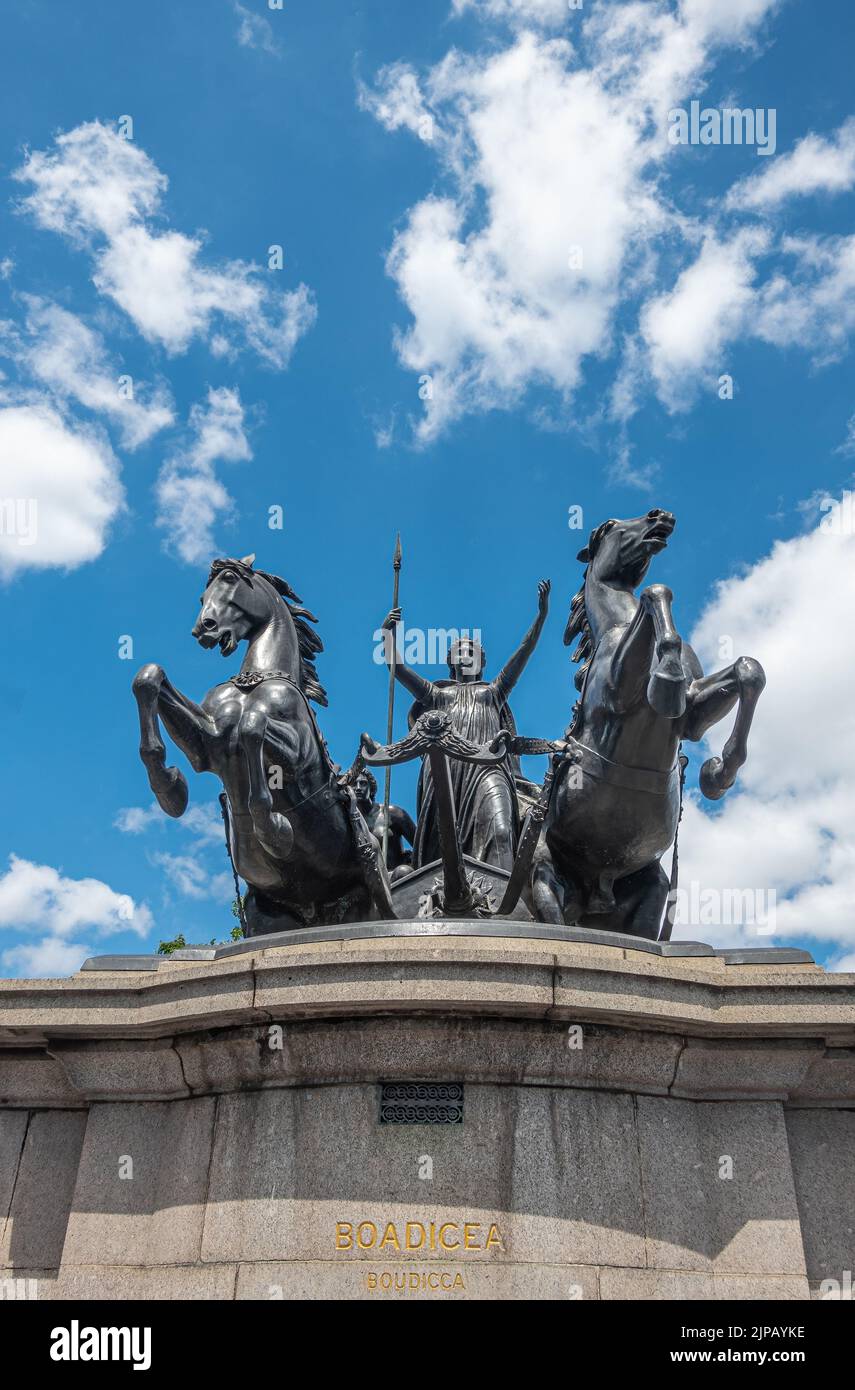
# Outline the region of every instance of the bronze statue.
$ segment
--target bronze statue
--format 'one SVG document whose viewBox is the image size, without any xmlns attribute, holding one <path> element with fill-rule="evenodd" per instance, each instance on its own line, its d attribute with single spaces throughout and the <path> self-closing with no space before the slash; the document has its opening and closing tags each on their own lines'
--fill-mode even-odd
<svg viewBox="0 0 855 1390">
<path fill-rule="evenodd" d="M 188 784 L 179 769 L 167 767 L 159 720 L 197 772 L 212 771 L 221 779 L 227 795 L 230 851 L 234 866 L 249 886 L 245 911 L 247 933 L 395 915 L 377 845 L 361 815 L 353 791 L 342 784 L 308 702 L 328 703 L 313 660 L 323 646 L 312 625 L 317 621 L 286 581 L 253 568 L 254 557 L 214 560 L 192 635 L 206 648 L 218 648 L 226 658 L 245 640 L 248 646 L 239 672 L 209 691 L 200 705 L 173 688 L 160 665 L 146 664 L 133 681 L 141 728 L 140 754 L 159 805 L 171 816 L 182 816 L 188 801 Z"/>
<path fill-rule="evenodd" d="M 451 729 L 474 745 L 488 745 L 503 729 L 516 733 L 507 701 L 538 642 L 548 611 L 550 581 L 539 582 L 537 615 L 517 650 L 491 682 L 482 679 L 487 657 L 475 639 L 463 636 L 452 643 L 448 653 L 450 680 L 430 681 L 406 665 L 399 651 L 394 664 L 395 677 L 416 698 L 408 719 L 411 729 L 426 711 L 445 711 Z M 449 770 L 461 850 L 482 863 L 511 870 L 519 837 L 519 815 L 513 765 L 509 754 L 504 754 L 500 761 L 483 764 L 455 760 Z M 419 782 L 413 868 L 418 868 L 440 857 L 439 830 L 430 761 L 424 759 Z M 382 626 L 390 635 L 389 646 L 397 642 L 396 628 L 401 619 L 400 609 L 392 608 Z M 387 664 L 392 668 L 391 654 L 387 649 Z"/>
<path fill-rule="evenodd" d="M 743 656 L 723 670 L 706 677 L 693 649 L 681 639 L 672 619 L 672 592 L 658 583 L 635 595 L 653 556 L 665 548 L 676 523 L 672 514 L 655 508 L 640 518 L 608 521 L 595 529 L 578 557 L 587 564 L 582 586 L 573 600 L 563 641 L 580 640 L 572 659 L 583 662 L 575 682 L 580 694 L 565 740 L 575 759 L 558 766 L 532 873 L 532 906 L 539 921 L 619 930 L 650 939 L 670 936 L 671 920 L 664 914 L 671 884 L 659 861 L 675 840 L 681 805 L 681 740 L 698 741 L 737 704 L 736 724 L 720 758 L 707 759 L 700 771 L 700 789 L 707 798 L 719 799 L 732 784 L 747 755 L 747 736 L 765 677 L 758 661 Z"/>
<path fill-rule="evenodd" d="M 484 680 L 485 656 L 477 640 L 461 637 L 448 650 L 450 679 L 433 682 L 417 674 L 401 660 L 394 633 L 401 611 L 395 605 L 386 619 L 390 672 L 415 697 L 405 738 L 381 746 L 364 733 L 355 762 L 344 776 L 331 759 L 309 703 L 327 704 L 313 661 L 322 648 L 312 615 L 285 580 L 253 568 L 254 557 L 213 561 L 193 636 L 228 657 L 247 641 L 241 669 L 195 704 L 174 688 L 159 665 L 145 665 L 134 680 L 141 730 L 140 753 L 159 804 L 172 817 L 184 814 L 188 785 L 181 771 L 166 764 L 161 722 L 197 771 L 213 771 L 224 784 L 223 806 L 232 865 L 248 886 L 244 922 L 247 935 L 299 927 L 411 917 L 498 918 L 619 931 L 654 940 L 670 937 L 673 913 L 666 908 L 676 884 L 676 839 L 685 763 L 680 743 L 698 740 L 736 706 L 736 722 L 720 756 L 706 760 L 699 775 L 703 795 L 718 800 L 732 784 L 747 755 L 747 736 L 765 677 L 758 662 L 747 656 L 709 677 L 673 625 L 671 590 L 657 583 L 636 594 L 653 556 L 665 548 L 675 524 L 672 514 L 655 508 L 642 517 L 597 526 L 578 558 L 587 566 L 566 627 L 565 645 L 575 638 L 579 698 L 563 739 L 518 736 L 507 701 L 540 637 L 548 610 L 550 581 L 538 584 L 538 614 L 518 649 L 492 681 Z M 421 759 L 417 825 L 400 807 L 379 807 L 371 771 Z M 550 758 L 542 787 L 520 778 L 518 758 L 526 753 Z M 670 880 L 661 866 L 662 856 L 675 845 Z M 384 837 L 390 848 L 387 868 L 379 844 Z"/>
<path fill-rule="evenodd" d="M 352 784 L 360 812 L 368 827 L 382 846 L 385 830 L 387 843 L 386 860 L 387 867 L 394 877 L 395 871 L 408 869 L 412 863 L 412 851 L 405 848 L 404 840 L 412 846 L 416 831 L 414 823 L 408 811 L 391 803 L 387 818 L 384 806 L 376 801 L 377 781 L 370 769 L 364 766 Z"/>
</svg>

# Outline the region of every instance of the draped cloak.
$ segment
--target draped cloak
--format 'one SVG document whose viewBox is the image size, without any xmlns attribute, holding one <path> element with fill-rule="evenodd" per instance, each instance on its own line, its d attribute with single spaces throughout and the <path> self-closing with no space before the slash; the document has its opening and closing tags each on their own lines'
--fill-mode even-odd
<svg viewBox="0 0 855 1390">
<path fill-rule="evenodd" d="M 491 765 L 470 764 L 451 758 L 447 759 L 462 851 L 482 861 L 511 869 L 520 829 L 515 777 L 519 771 L 519 759 L 511 756 Z M 450 710 L 455 731 L 476 745 L 487 744 L 502 728 L 516 734 L 513 717 L 498 680 L 491 682 L 432 681 L 430 696 L 413 704 L 408 717 L 410 728 L 426 710 Z M 436 802 L 428 757 L 423 758 L 417 796 L 417 825 L 413 853 L 414 869 L 440 858 Z"/>
</svg>

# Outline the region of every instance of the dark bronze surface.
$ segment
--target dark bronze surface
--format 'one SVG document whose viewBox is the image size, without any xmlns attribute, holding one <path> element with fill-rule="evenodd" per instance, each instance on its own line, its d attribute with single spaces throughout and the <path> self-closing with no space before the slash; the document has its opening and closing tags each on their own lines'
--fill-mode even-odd
<svg viewBox="0 0 855 1390">
<path fill-rule="evenodd" d="M 532 874 L 533 913 L 539 921 L 612 929 L 655 940 L 671 931 L 665 912 L 670 884 L 660 860 L 675 840 L 680 811 L 680 742 L 697 741 L 737 706 L 735 725 L 720 758 L 709 758 L 700 769 L 700 789 L 707 798 L 718 799 L 730 788 L 747 756 L 747 737 L 765 676 L 757 660 L 743 656 L 721 671 L 705 677 L 697 656 L 674 627 L 671 589 L 656 583 L 635 594 L 653 557 L 665 547 L 676 523 L 671 513 L 655 508 L 640 518 L 607 521 L 595 529 L 578 557 L 587 564 L 582 585 L 572 602 L 564 642 L 579 641 L 573 659 L 582 663 L 575 682 L 581 694 L 566 736 L 581 748 L 580 761 L 559 766 Z"/>
<path fill-rule="evenodd" d="M 309 701 L 327 704 L 313 661 L 322 648 L 313 616 L 284 580 L 253 568 L 253 558 L 214 561 L 192 636 L 227 657 L 247 642 L 241 669 L 195 704 L 172 686 L 161 666 L 146 664 L 133 681 L 141 728 L 140 753 L 159 804 L 171 816 L 182 816 L 189 798 L 186 778 L 166 763 L 162 724 L 197 772 L 214 771 L 225 788 L 224 816 L 233 866 L 248 886 L 243 919 L 248 936 L 397 918 L 530 921 L 664 942 L 670 936 L 676 855 L 670 881 L 660 862 L 674 842 L 682 804 L 682 741 L 698 741 L 736 706 L 735 726 L 720 756 L 706 760 L 698 777 L 703 795 L 718 800 L 731 785 L 746 758 L 748 731 L 765 679 L 760 663 L 746 656 L 708 677 L 673 623 L 671 590 L 658 583 L 634 592 L 675 528 L 672 514 L 656 509 L 629 521 L 611 520 L 596 528 L 578 557 L 587 567 L 565 630 L 565 645 L 576 638 L 578 701 L 563 739 L 518 736 L 507 700 L 537 643 L 547 615 L 550 583 L 538 584 L 538 613 L 519 647 L 492 682 L 484 679 L 485 655 L 475 639 L 459 638 L 449 649 L 450 680 L 432 682 L 405 665 L 392 638 L 387 655 L 391 675 L 415 697 L 406 738 L 380 746 L 366 734 L 347 775 L 333 764 Z M 391 766 L 421 758 L 416 825 L 402 807 L 377 803 L 373 766 Z M 546 755 L 549 761 L 542 787 L 520 776 L 520 755 Z M 394 634 L 401 610 L 393 607 L 383 627 Z"/>
</svg>

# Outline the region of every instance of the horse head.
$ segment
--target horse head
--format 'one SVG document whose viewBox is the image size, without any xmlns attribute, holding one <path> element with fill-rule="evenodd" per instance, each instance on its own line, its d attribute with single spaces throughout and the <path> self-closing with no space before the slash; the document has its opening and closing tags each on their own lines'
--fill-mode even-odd
<svg viewBox="0 0 855 1390">
<path fill-rule="evenodd" d="M 579 644 L 571 660 L 582 663 L 575 679 L 576 688 L 581 689 L 600 633 L 607 627 L 621 620 L 628 621 L 636 605 L 633 592 L 645 577 L 652 558 L 665 548 L 676 523 L 673 513 L 654 507 L 646 515 L 626 520 L 610 519 L 595 528 L 576 558 L 587 566 L 580 588 L 573 597 L 563 639 L 565 647 L 578 638 Z"/>
<path fill-rule="evenodd" d="M 240 560 L 218 559 L 213 561 L 206 588 L 200 600 L 201 610 L 191 633 L 205 649 L 219 647 L 223 656 L 229 657 L 242 640 L 251 640 L 270 620 L 273 610 L 272 596 L 268 588 L 252 570 L 254 554 Z"/>
<path fill-rule="evenodd" d="M 665 548 L 676 523 L 674 514 L 658 508 L 653 508 L 643 516 L 625 520 L 609 519 L 593 531 L 586 546 L 579 552 L 577 559 L 588 564 L 592 577 L 602 583 L 632 590 L 643 580 L 653 556 Z"/>
<path fill-rule="evenodd" d="M 205 648 L 219 647 L 223 656 L 229 657 L 245 639 L 249 645 L 242 669 L 279 670 L 298 682 L 308 698 L 326 706 L 326 694 L 318 680 L 313 658 L 323 649 L 322 641 L 311 627 L 317 620 L 286 581 L 275 575 L 253 569 L 254 554 L 240 559 L 215 559 L 212 564 L 198 617 L 191 634 Z"/>
</svg>

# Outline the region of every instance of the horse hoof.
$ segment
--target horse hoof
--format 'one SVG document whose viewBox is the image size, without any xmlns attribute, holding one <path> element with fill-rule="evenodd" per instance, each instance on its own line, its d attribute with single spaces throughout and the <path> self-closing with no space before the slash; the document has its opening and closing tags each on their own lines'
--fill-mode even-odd
<svg viewBox="0 0 855 1390">
<path fill-rule="evenodd" d="M 268 852 L 278 860 L 285 860 L 290 857 L 294 844 L 294 834 L 290 821 L 280 813 L 272 812 L 267 816 L 263 830 L 256 825 L 256 832 L 263 843 Z"/>
<path fill-rule="evenodd" d="M 649 680 L 647 690 L 648 703 L 655 712 L 666 719 L 677 719 L 684 713 L 686 706 L 686 682 L 681 668 L 680 673 L 672 675 L 662 670 L 654 671 Z"/>
<path fill-rule="evenodd" d="M 182 817 L 187 807 L 189 798 L 188 784 L 182 772 L 178 768 L 173 767 L 163 769 L 161 774 L 152 783 L 156 798 L 164 812 L 174 818 Z"/>
<path fill-rule="evenodd" d="M 706 799 L 717 800 L 722 798 L 727 788 L 722 785 L 720 779 L 723 766 L 721 758 L 714 757 L 707 760 L 702 766 L 699 773 L 699 786 L 702 794 Z"/>
</svg>

